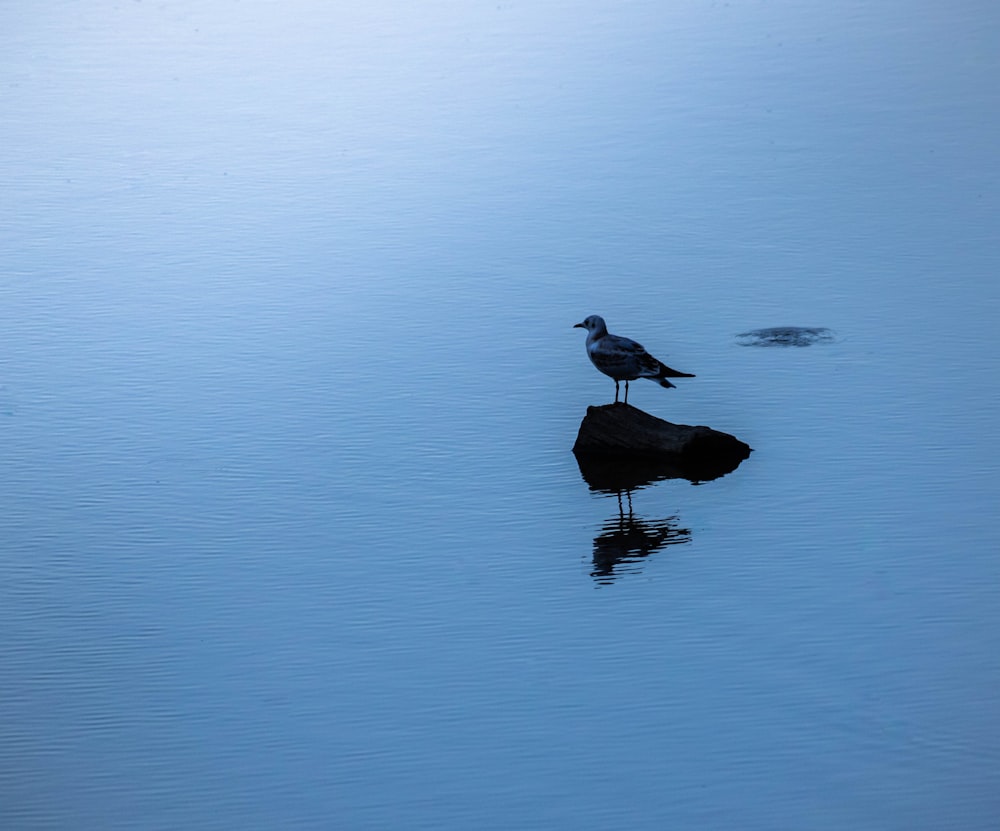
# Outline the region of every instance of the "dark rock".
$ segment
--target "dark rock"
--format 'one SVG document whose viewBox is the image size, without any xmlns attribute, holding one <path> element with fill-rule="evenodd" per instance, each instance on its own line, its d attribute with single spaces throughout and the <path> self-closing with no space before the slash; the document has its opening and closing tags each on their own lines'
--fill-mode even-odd
<svg viewBox="0 0 1000 831">
<path fill-rule="evenodd" d="M 729 473 L 751 454 L 751 447 L 733 436 L 705 426 L 678 425 L 665 421 L 627 404 L 619 403 L 589 407 L 581 425 L 573 448 L 582 474 L 592 489 L 606 491 L 634 488 L 665 478 L 685 478 L 695 481 L 706 481 Z"/>
</svg>

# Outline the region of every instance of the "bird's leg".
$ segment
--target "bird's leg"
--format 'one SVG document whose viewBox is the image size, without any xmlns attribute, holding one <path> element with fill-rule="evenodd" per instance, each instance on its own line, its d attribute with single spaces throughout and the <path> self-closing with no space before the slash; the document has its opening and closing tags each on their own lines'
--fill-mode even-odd
<svg viewBox="0 0 1000 831">
<path fill-rule="evenodd" d="M 616 393 L 615 402 L 613 403 L 618 403 L 619 395 L 619 381 L 615 379 L 616 389 Z"/>
<path fill-rule="evenodd" d="M 627 404 L 627 400 L 629 387 L 629 382 L 627 379 L 625 382 L 625 392 L 624 403 Z"/>
</svg>

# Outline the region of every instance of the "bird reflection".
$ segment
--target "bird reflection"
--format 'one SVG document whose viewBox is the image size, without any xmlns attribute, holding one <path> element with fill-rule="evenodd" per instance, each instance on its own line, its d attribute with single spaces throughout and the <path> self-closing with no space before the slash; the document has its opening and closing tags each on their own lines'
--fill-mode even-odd
<svg viewBox="0 0 1000 831">
<path fill-rule="evenodd" d="M 638 572 L 644 559 L 667 545 L 691 542 L 690 529 L 680 527 L 677 515 L 658 520 L 635 515 L 632 502 L 633 493 L 665 479 L 685 478 L 693 482 L 698 481 L 674 460 L 651 457 L 638 458 L 597 456 L 576 454 L 581 475 L 591 491 L 617 497 L 618 514 L 608 519 L 594 539 L 592 578 L 600 585 L 613 583 L 625 574 Z"/>
<path fill-rule="evenodd" d="M 594 539 L 592 576 L 597 584 L 611 584 L 625 573 L 640 571 L 639 563 L 651 554 L 667 545 L 691 542 L 691 533 L 689 529 L 677 527 L 677 517 L 673 516 L 662 520 L 637 517 L 633 512 L 631 490 L 617 491 L 618 516 L 605 522 L 600 533 Z M 626 502 L 622 502 L 624 493 Z"/>
</svg>

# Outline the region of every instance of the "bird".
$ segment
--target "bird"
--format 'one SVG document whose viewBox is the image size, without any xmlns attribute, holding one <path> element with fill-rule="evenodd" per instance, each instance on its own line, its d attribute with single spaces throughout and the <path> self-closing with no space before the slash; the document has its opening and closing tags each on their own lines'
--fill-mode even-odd
<svg viewBox="0 0 1000 831">
<path fill-rule="evenodd" d="M 644 377 L 655 381 L 665 388 L 676 387 L 667 378 L 696 377 L 692 374 L 678 371 L 668 367 L 648 353 L 642 345 L 628 338 L 608 333 L 604 319 L 597 315 L 591 315 L 573 327 L 587 330 L 586 348 L 588 356 L 595 367 L 601 372 L 614 379 L 616 391 L 615 404 L 619 403 L 619 381 L 625 381 L 625 392 L 624 403 L 627 404 L 629 381 Z"/>
</svg>

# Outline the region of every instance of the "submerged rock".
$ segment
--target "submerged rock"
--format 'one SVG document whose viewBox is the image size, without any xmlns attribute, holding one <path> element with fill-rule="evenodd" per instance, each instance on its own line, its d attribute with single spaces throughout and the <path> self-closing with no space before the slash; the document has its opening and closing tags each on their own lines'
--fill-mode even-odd
<svg viewBox="0 0 1000 831">
<path fill-rule="evenodd" d="M 738 344 L 745 346 L 787 346 L 804 347 L 819 343 L 834 342 L 835 336 L 833 331 L 824 327 L 803 327 L 785 326 L 759 329 L 742 333 L 736 336 Z"/>
</svg>

